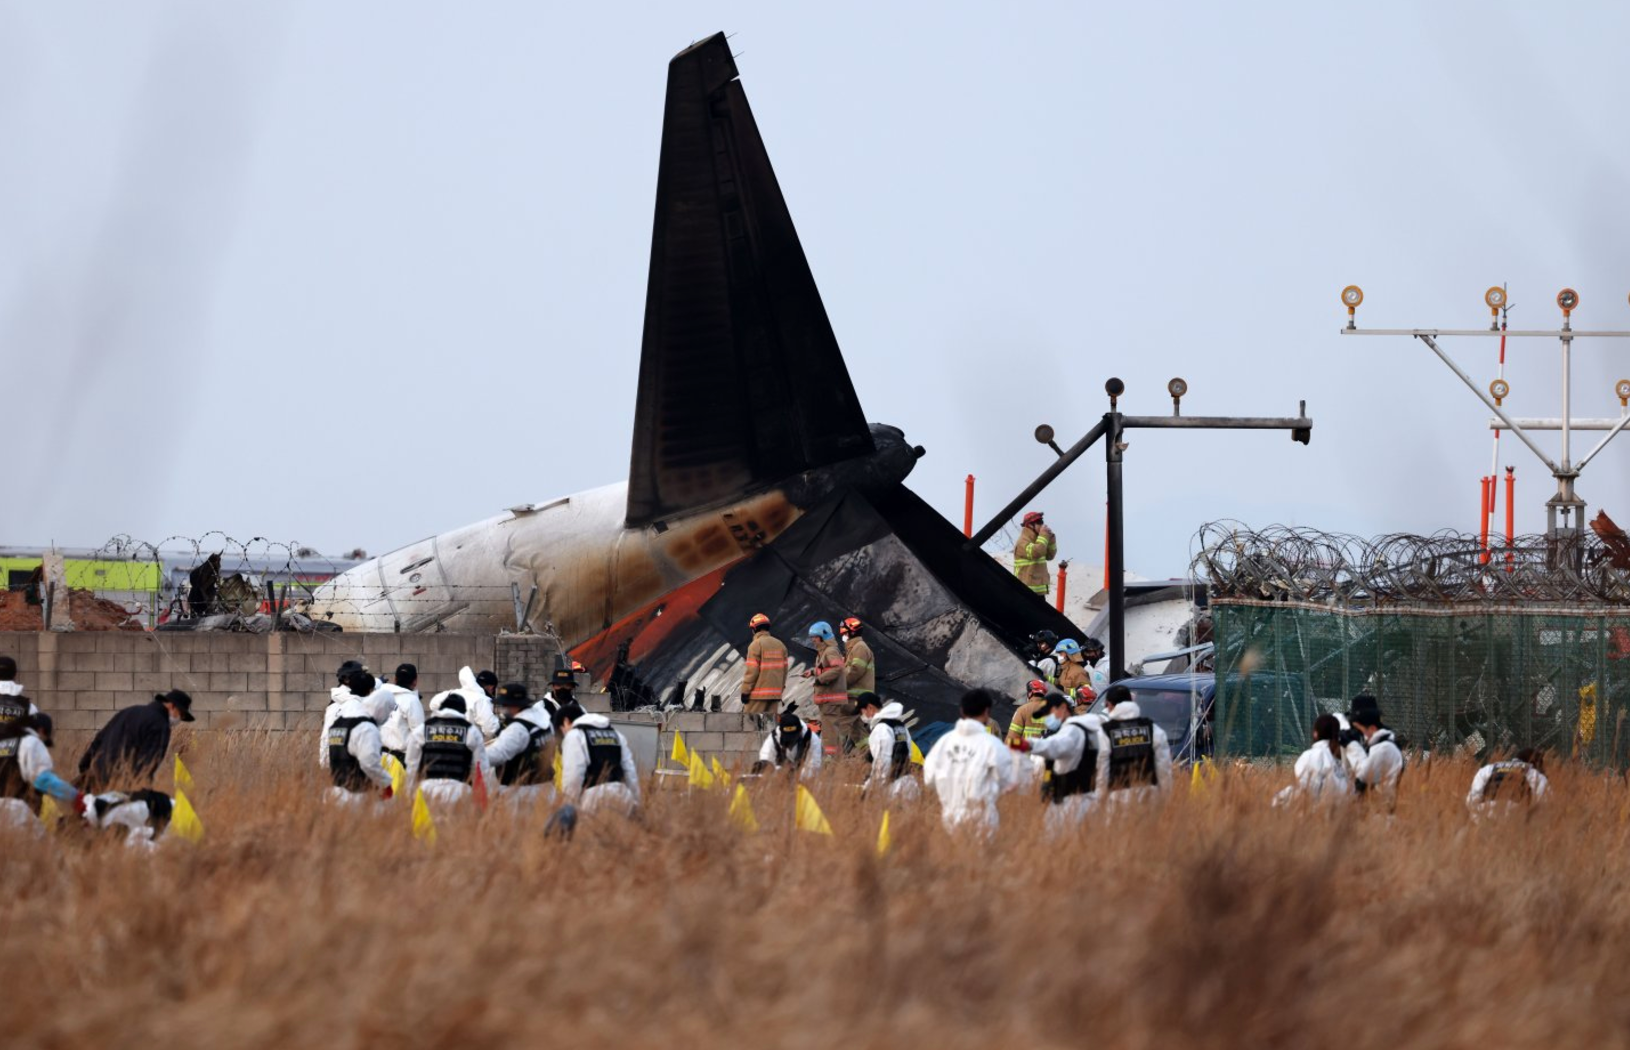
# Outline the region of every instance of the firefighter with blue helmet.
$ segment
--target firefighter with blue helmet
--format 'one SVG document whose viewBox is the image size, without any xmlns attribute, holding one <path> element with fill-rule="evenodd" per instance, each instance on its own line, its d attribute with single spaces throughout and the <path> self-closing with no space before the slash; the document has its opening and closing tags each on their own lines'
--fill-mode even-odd
<svg viewBox="0 0 1630 1050">
<path fill-rule="evenodd" d="M 813 699 L 822 724 L 822 737 L 840 754 L 849 752 L 859 745 L 861 738 L 858 706 L 851 700 L 848 689 L 847 661 L 837 642 L 832 626 L 827 621 L 818 621 L 810 625 L 807 634 L 815 655 L 813 667 L 804 672 L 804 677 L 814 679 Z"/>
</svg>

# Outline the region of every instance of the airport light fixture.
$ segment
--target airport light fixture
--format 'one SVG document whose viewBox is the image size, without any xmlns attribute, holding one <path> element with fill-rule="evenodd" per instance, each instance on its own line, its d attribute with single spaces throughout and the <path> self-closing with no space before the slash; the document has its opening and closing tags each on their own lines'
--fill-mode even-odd
<svg viewBox="0 0 1630 1050">
<path fill-rule="evenodd" d="M 1584 338 L 1630 339 L 1630 330 L 1574 330 L 1570 315 L 1581 304 L 1578 291 L 1566 287 L 1555 296 L 1563 315 L 1561 327 L 1552 329 L 1513 330 L 1499 326 L 1498 315 L 1510 309 L 1508 294 L 1504 287 L 1489 287 L 1483 300 L 1496 315 L 1496 323 L 1489 329 L 1357 329 L 1351 318 L 1341 335 L 1409 336 L 1425 344 L 1493 413 L 1489 428 L 1513 433 L 1548 467 L 1557 483 L 1556 493 L 1547 501 L 1547 534 L 1555 550 L 1584 534 L 1586 504 L 1577 494 L 1575 483 L 1587 464 L 1618 434 L 1630 426 L 1630 380 L 1620 380 L 1613 389 L 1621 404 L 1621 416 L 1608 419 L 1575 419 L 1572 414 L 1571 354 L 1574 340 Z M 1484 337 L 1557 339 L 1560 347 L 1561 387 L 1561 411 L 1557 418 L 1514 418 L 1502 407 L 1511 390 L 1503 378 L 1493 381 L 1485 393 L 1442 347 L 1444 337 Z M 1577 460 L 1573 458 L 1572 435 L 1575 430 L 1598 430 L 1607 432 L 1591 450 Z M 1554 459 L 1537 445 L 1533 432 L 1552 430 L 1560 432 L 1560 456 Z"/>
<path fill-rule="evenodd" d="M 1123 438 L 1129 429 L 1278 429 L 1291 431 L 1293 441 L 1306 445 L 1310 441 L 1313 422 L 1307 415 L 1305 401 L 1300 403 L 1297 417 L 1269 417 L 1181 416 L 1178 402 L 1188 391 L 1188 383 L 1178 376 L 1166 385 L 1174 403 L 1170 416 L 1134 416 L 1121 414 L 1117 403 L 1126 390 L 1123 380 L 1113 376 L 1103 385 L 1111 406 L 1093 428 L 1047 467 L 1033 482 L 964 543 L 969 551 L 980 547 L 1101 438 L 1105 438 L 1107 512 L 1107 558 L 1105 586 L 1108 593 L 1108 635 L 1109 675 L 1111 682 L 1125 676 L 1125 585 L 1123 487 L 1122 478 L 1123 456 L 1129 445 Z M 1035 429 L 1036 440 L 1057 450 L 1053 428 L 1044 423 Z"/>
</svg>

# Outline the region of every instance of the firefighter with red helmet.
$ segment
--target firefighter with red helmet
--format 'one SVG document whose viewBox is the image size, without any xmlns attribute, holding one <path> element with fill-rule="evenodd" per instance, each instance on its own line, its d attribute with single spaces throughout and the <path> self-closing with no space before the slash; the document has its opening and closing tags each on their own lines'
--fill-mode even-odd
<svg viewBox="0 0 1630 1050">
<path fill-rule="evenodd" d="M 750 618 L 749 626 L 753 636 L 746 654 L 741 692 L 741 698 L 744 712 L 753 717 L 758 728 L 763 728 L 767 717 L 772 722 L 777 715 L 782 698 L 787 670 L 787 646 L 771 633 L 772 623 L 767 615 L 759 613 Z"/>
<path fill-rule="evenodd" d="M 1048 595 L 1050 588 L 1050 575 L 1047 564 L 1057 556 L 1057 543 L 1055 534 L 1044 522 L 1044 513 L 1040 511 L 1030 511 L 1024 516 L 1020 533 L 1014 549 L 1014 571 L 1017 577 L 1034 592 L 1041 595 Z"/>
<path fill-rule="evenodd" d="M 850 617 L 840 622 L 839 631 L 845 650 L 847 691 L 851 700 L 856 700 L 861 694 L 876 691 L 875 657 L 871 649 L 862 637 L 864 626 L 858 618 Z"/>
<path fill-rule="evenodd" d="M 1047 699 L 1050 690 L 1047 682 L 1034 678 L 1027 683 L 1026 701 L 1018 708 L 1009 724 L 1005 742 L 1010 748 L 1018 748 L 1024 740 L 1038 740 L 1045 733 L 1045 720 L 1049 706 Z"/>
</svg>

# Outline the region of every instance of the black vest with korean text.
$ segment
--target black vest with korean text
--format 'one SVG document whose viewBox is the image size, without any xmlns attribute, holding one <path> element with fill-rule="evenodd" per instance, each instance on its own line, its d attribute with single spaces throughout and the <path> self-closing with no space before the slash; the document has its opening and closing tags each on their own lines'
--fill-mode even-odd
<svg viewBox="0 0 1630 1050">
<path fill-rule="evenodd" d="M 427 719 L 423 725 L 424 737 L 421 760 L 421 774 L 424 779 L 470 782 L 473 764 L 473 754 L 467 742 L 470 722 L 461 717 L 441 715 Z"/>
<path fill-rule="evenodd" d="M 898 779 L 910 770 L 910 735 L 903 723 L 895 720 L 880 720 L 882 724 L 889 727 L 893 735 L 893 741 L 891 759 L 891 780 Z"/>
<path fill-rule="evenodd" d="M 622 746 L 616 731 L 608 727 L 581 727 L 580 731 L 584 734 L 588 755 L 583 784 L 585 788 L 623 780 L 622 757 Z"/>
<path fill-rule="evenodd" d="M 500 784 L 507 786 L 524 786 L 544 783 L 552 779 L 552 771 L 544 772 L 540 763 L 543 746 L 550 732 L 549 727 L 537 725 L 529 721 L 517 718 L 509 724 L 521 726 L 528 734 L 527 744 L 522 751 L 498 767 L 497 774 Z"/>
<path fill-rule="evenodd" d="M 1057 773 L 1052 760 L 1047 760 L 1045 764 L 1050 776 L 1043 782 L 1043 795 L 1053 803 L 1061 803 L 1073 795 L 1090 793 L 1095 790 L 1098 755 L 1092 735 L 1085 726 L 1075 722 L 1067 722 L 1061 727 L 1060 733 L 1073 728 L 1083 736 L 1083 752 L 1076 768 L 1067 773 Z"/>
<path fill-rule="evenodd" d="M 369 790 L 370 784 L 358 760 L 349 750 L 350 737 L 356 727 L 371 720 L 364 717 L 340 717 L 330 725 L 326 739 L 329 758 L 329 769 L 335 785 L 350 792 L 361 792 Z"/>
<path fill-rule="evenodd" d="M 1108 786 L 1111 791 L 1156 784 L 1155 743 L 1152 719 L 1140 718 L 1107 721 L 1104 726 L 1110 747 L 1108 757 Z"/>
</svg>

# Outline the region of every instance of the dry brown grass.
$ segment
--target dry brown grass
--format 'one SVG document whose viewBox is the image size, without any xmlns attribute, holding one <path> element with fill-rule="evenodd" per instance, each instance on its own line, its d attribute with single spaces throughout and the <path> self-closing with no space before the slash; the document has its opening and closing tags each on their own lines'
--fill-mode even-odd
<svg viewBox="0 0 1630 1050">
<path fill-rule="evenodd" d="M 150 857 L 81 835 L 4 846 L 0 948 L 13 976 L 5 1023 L 6 1047 L 258 1047 L 653 1046 L 1344 1046 L 1607 1046 L 1630 1040 L 1630 894 L 1626 894 L 1626 794 L 1619 780 L 1576 769 L 1555 774 L 1556 804 L 1529 819 L 1472 827 L 1461 802 L 1473 768 L 1449 762 L 1411 772 L 1397 817 L 1273 812 L 1267 799 L 1287 774 L 1229 770 L 1212 789 L 1047 842 L 1033 797 L 1009 797 L 999 840 L 989 849 L 943 835 L 934 803 L 893 815 L 896 850 L 880 861 L 873 855 L 878 815 L 831 778 L 815 788 L 838 834 L 830 840 L 790 830 L 790 796 L 763 786 L 755 796 L 762 832 L 748 837 L 726 820 L 724 795 L 653 792 L 644 822 L 587 821 L 568 845 L 543 838 L 541 814 L 442 820 L 434 850 L 410 838 L 405 804 L 378 818 L 321 805 L 309 740 L 222 734 L 193 740 L 189 752 L 208 838 L 196 849 L 176 840 Z"/>
</svg>

